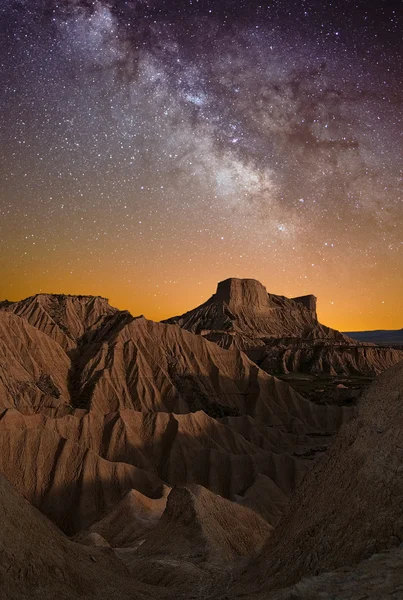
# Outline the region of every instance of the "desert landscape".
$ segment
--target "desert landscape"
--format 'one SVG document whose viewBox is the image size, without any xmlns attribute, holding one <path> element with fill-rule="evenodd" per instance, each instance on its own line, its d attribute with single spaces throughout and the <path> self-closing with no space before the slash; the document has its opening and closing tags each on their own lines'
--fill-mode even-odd
<svg viewBox="0 0 403 600">
<path fill-rule="evenodd" d="M 0 0 L 0 600 L 403 600 L 403 252 L 402 123 L 403 12 L 397 0 L 118 0 Z"/>
<path fill-rule="evenodd" d="M 203 306 L 160 324 L 114 308 L 102 297 L 39 294 L 19 302 L 1 302 L 0 443 L 2 552 L 0 588 L 2 598 L 221 598 L 363 598 L 363 588 L 369 598 L 398 597 L 403 584 L 399 571 L 403 525 L 401 518 L 400 396 L 403 390 L 403 351 L 356 341 L 317 322 L 314 296 L 292 299 L 270 295 L 257 280 L 229 279 L 218 284 L 217 293 Z M 308 400 L 295 389 L 307 375 L 312 389 L 322 386 L 326 374 L 329 389 Z M 268 373 L 275 353 L 283 380 Z"/>
</svg>

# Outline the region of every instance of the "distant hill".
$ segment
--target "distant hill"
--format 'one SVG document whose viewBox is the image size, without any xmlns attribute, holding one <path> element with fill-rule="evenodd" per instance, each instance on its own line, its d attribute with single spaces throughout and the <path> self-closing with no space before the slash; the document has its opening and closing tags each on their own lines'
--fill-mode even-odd
<svg viewBox="0 0 403 600">
<path fill-rule="evenodd" d="M 355 340 L 364 342 L 368 342 L 377 344 L 394 345 L 398 345 L 403 344 L 403 329 L 398 330 L 381 330 L 367 331 L 345 332 L 345 335 Z"/>
<path fill-rule="evenodd" d="M 166 323 L 178 325 L 182 328 L 215 343 L 224 348 L 237 348 L 242 351 L 263 370 L 272 375 L 283 375 L 293 373 L 303 373 L 312 375 L 345 376 L 360 376 L 371 377 L 378 374 L 403 359 L 403 351 L 390 347 L 380 347 L 355 339 L 320 323 L 317 318 L 316 297 L 312 295 L 290 298 L 269 293 L 261 283 L 252 279 L 231 278 L 218 283 L 216 293 L 206 302 L 182 315 L 166 320 Z"/>
</svg>

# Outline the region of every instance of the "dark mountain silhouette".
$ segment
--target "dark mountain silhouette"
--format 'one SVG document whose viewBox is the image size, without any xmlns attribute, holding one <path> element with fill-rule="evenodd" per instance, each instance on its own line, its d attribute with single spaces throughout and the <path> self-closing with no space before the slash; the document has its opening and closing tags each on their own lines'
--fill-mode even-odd
<svg viewBox="0 0 403 600">
<path fill-rule="evenodd" d="M 359 341 L 372 343 L 382 345 L 390 345 L 403 346 L 403 329 L 398 330 L 382 330 L 364 331 L 350 332 L 345 334 L 353 339 Z"/>
</svg>

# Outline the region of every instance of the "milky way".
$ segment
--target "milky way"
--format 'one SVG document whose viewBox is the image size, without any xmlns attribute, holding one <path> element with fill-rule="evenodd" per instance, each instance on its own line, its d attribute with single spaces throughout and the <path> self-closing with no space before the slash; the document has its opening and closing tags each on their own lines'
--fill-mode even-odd
<svg viewBox="0 0 403 600">
<path fill-rule="evenodd" d="M 3 0 L 1 7 L 1 189 L 0 206 L 2 243 L 0 296 L 16 298 L 40 291 L 103 294 L 122 307 L 158 319 L 191 307 L 212 293 L 217 280 L 231 276 L 257 277 L 273 292 L 295 295 L 310 292 L 318 294 L 323 315 L 332 325 L 354 329 L 363 326 L 399 326 L 398 296 L 403 290 L 403 212 L 401 188 L 402 141 L 401 52 L 399 13 L 393 3 L 343 2 L 281 2 L 180 1 L 172 2 Z"/>
</svg>

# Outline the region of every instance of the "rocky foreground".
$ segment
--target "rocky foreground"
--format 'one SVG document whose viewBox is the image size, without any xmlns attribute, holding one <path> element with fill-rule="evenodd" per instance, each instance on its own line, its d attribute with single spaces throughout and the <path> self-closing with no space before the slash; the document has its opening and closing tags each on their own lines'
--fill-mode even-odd
<svg viewBox="0 0 403 600">
<path fill-rule="evenodd" d="M 401 363 L 382 374 L 360 399 L 357 415 L 352 407 L 319 405 L 304 399 L 286 383 L 266 373 L 240 349 L 246 339 L 232 331 L 235 341 L 226 350 L 201 331 L 186 331 L 187 327 L 153 322 L 119 311 L 101 297 L 38 295 L 16 303 L 2 303 L 0 313 L 0 538 L 0 596 L 6 598 L 237 598 L 273 598 L 358 597 L 359 579 L 366 581 L 368 598 L 399 597 L 398 550 L 403 534 L 400 511 L 402 458 L 399 452 L 402 421 L 403 368 Z M 246 291 L 252 311 L 245 310 L 242 317 L 256 333 L 256 303 L 261 309 L 261 326 L 280 332 L 304 326 L 299 335 L 326 336 L 334 341 L 343 335 L 316 324 L 312 299 L 282 300 L 282 308 L 267 319 L 266 297 L 259 286 L 232 282 L 223 286 L 234 314 Z M 373 571 L 381 567 L 390 575 L 383 587 Z M 287 317 L 284 307 L 288 301 L 298 306 Z"/>
</svg>

